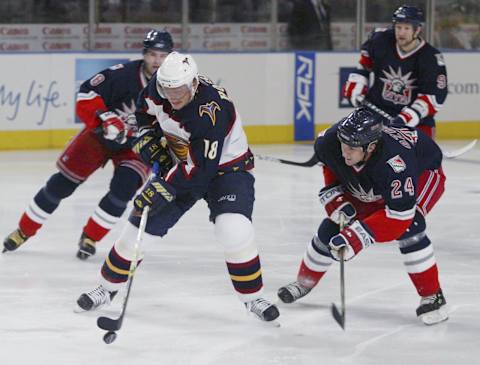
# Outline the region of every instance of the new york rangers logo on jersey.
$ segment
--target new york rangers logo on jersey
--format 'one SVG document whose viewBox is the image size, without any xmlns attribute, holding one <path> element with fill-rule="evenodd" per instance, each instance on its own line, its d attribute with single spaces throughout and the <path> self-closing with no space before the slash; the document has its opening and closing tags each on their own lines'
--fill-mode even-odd
<svg viewBox="0 0 480 365">
<path fill-rule="evenodd" d="M 401 67 L 398 67 L 397 72 L 389 65 L 389 71 L 382 70 L 384 77 L 379 77 L 384 83 L 382 94 L 382 97 L 386 100 L 391 102 L 395 104 L 408 105 L 412 102 L 412 90 L 417 87 L 413 85 L 417 79 L 411 78 L 412 72 L 408 72 L 403 76 Z"/>
</svg>

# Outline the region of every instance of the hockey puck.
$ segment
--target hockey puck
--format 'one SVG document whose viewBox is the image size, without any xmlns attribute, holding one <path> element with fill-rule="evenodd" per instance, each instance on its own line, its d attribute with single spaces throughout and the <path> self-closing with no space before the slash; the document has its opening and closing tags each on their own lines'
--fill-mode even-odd
<svg viewBox="0 0 480 365">
<path fill-rule="evenodd" d="M 115 341 L 115 340 L 117 336 L 116 332 L 110 331 L 103 336 L 103 339 L 106 344 L 110 344 Z"/>
</svg>

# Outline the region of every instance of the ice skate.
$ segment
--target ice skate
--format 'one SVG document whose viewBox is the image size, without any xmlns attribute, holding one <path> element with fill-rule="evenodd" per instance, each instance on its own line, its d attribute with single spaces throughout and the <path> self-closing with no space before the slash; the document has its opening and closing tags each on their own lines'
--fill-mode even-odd
<svg viewBox="0 0 480 365">
<path fill-rule="evenodd" d="M 78 244 L 79 248 L 76 255 L 80 260 L 85 260 L 92 256 L 96 253 L 96 241 L 90 238 L 84 233 L 82 233 Z"/>
<path fill-rule="evenodd" d="M 78 307 L 76 312 L 91 311 L 95 310 L 105 305 L 109 305 L 117 293 L 117 291 L 109 291 L 101 285 L 96 288 L 90 292 L 81 294 L 77 301 Z"/>
<path fill-rule="evenodd" d="M 18 228 L 6 237 L 4 241 L 4 248 L 2 252 L 3 253 L 16 250 L 19 246 L 25 243 L 29 237 L 24 234 L 21 230 L 22 229 Z"/>
<path fill-rule="evenodd" d="M 302 285 L 297 281 L 296 281 L 278 289 L 277 295 L 283 303 L 292 303 L 308 294 L 311 290 L 311 288 L 308 288 Z"/>
<path fill-rule="evenodd" d="M 268 322 L 273 321 L 279 317 L 279 312 L 277 307 L 273 304 L 262 298 L 260 298 L 255 300 L 245 303 L 246 308 L 248 312 L 255 314 L 260 320 Z"/>
<path fill-rule="evenodd" d="M 417 316 L 421 319 L 423 323 L 427 325 L 432 325 L 444 321 L 448 319 L 448 313 L 445 306 L 446 302 L 441 289 L 437 293 L 429 296 L 422 297 L 420 302 L 420 306 L 416 309 Z"/>
</svg>

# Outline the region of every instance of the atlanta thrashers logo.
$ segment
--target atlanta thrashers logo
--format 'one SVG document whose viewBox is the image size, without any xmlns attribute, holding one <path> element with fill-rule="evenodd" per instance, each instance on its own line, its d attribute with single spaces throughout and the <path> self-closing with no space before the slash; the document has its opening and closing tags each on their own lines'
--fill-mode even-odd
<svg viewBox="0 0 480 365">
<path fill-rule="evenodd" d="M 213 101 L 206 104 L 202 105 L 199 106 L 199 113 L 200 117 L 204 115 L 202 114 L 207 114 L 212 122 L 213 126 L 215 126 L 216 122 L 216 116 L 215 112 L 221 110 L 220 106 L 214 101 Z"/>
<path fill-rule="evenodd" d="M 412 90 L 417 87 L 413 85 L 416 79 L 410 79 L 411 71 L 404 75 L 403 74 L 400 66 L 396 72 L 390 65 L 389 67 L 389 72 L 382 70 L 385 77 L 379 77 L 384 83 L 384 85 L 382 93 L 382 97 L 386 100 L 391 102 L 395 104 L 408 105 L 411 103 L 412 95 Z"/>
</svg>

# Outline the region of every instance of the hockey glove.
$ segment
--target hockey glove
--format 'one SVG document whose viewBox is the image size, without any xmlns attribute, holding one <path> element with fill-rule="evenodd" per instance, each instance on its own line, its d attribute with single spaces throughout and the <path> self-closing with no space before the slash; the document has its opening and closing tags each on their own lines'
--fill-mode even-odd
<svg viewBox="0 0 480 365">
<path fill-rule="evenodd" d="M 406 126 L 405 121 L 399 116 L 397 116 L 390 120 L 389 125 L 389 126 L 397 128 L 401 128 Z"/>
<path fill-rule="evenodd" d="M 136 210 L 141 212 L 145 206 L 150 206 L 150 214 L 154 214 L 162 209 L 170 203 L 175 200 L 176 196 L 176 192 L 174 188 L 164 180 L 160 177 L 154 176 L 150 180 L 145 186 L 142 191 L 138 194 L 134 200 L 134 207 Z"/>
<path fill-rule="evenodd" d="M 173 167 L 173 163 L 166 142 L 163 142 L 161 137 L 158 136 L 153 129 L 146 129 L 133 143 L 133 151 L 139 155 L 143 162 L 151 166 L 156 162 L 159 164 L 159 172 L 161 176 Z"/>
<path fill-rule="evenodd" d="M 360 74 L 356 73 L 350 73 L 344 90 L 344 96 L 349 100 L 353 107 L 358 107 L 363 101 L 368 91 L 368 81 L 366 77 Z"/>
<path fill-rule="evenodd" d="M 356 215 L 356 211 L 353 205 L 348 201 L 346 199 L 341 186 L 335 185 L 337 186 L 328 186 L 321 189 L 319 193 L 320 202 L 324 207 L 330 219 L 337 224 L 342 224 L 347 225 Z"/>
<path fill-rule="evenodd" d="M 119 115 L 114 112 L 109 111 L 99 114 L 98 116 L 102 123 L 103 137 L 108 140 L 114 141 L 120 144 L 124 144 L 127 140 L 128 127 L 125 122 L 121 119 Z"/>
<path fill-rule="evenodd" d="M 395 123 L 408 126 L 409 127 L 416 127 L 420 122 L 422 118 L 426 117 L 430 113 L 428 105 L 425 100 L 420 97 L 415 100 L 411 105 L 403 107 L 400 113 L 392 120 L 391 125 Z"/>
<path fill-rule="evenodd" d="M 375 241 L 372 235 L 364 225 L 359 220 L 355 220 L 352 224 L 341 230 L 338 234 L 331 238 L 329 245 L 332 258 L 338 261 L 340 260 L 340 253 L 343 249 L 344 260 L 347 261 L 354 257 L 363 249 L 368 247 L 373 244 Z"/>
</svg>

